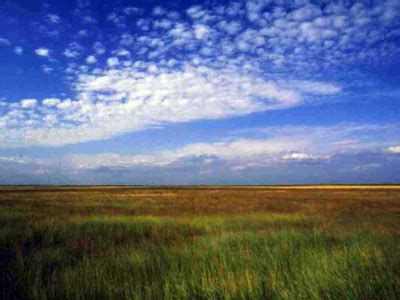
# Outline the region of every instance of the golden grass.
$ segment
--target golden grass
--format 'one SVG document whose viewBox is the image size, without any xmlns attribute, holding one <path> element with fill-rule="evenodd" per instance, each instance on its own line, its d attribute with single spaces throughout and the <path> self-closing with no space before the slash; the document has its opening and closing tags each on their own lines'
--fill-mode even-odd
<svg viewBox="0 0 400 300">
<path fill-rule="evenodd" d="M 400 186 L 330 186 L 301 186 L 165 187 L 156 188 L 120 186 L 110 187 L 0 187 L 0 298 L 57 299 L 396 299 L 400 292 L 400 277 L 398 272 L 400 265 Z"/>
</svg>

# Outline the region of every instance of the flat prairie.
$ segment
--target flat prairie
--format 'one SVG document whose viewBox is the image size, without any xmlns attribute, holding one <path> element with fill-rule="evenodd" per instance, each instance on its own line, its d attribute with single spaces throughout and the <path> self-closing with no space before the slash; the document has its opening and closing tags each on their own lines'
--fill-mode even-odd
<svg viewBox="0 0 400 300">
<path fill-rule="evenodd" d="M 319 185 L 315 186 L 196 186 L 192 187 L 94 186 L 83 187 L 69 186 L 0 186 L 0 298 L 5 299 L 400 299 L 400 185 Z"/>
</svg>

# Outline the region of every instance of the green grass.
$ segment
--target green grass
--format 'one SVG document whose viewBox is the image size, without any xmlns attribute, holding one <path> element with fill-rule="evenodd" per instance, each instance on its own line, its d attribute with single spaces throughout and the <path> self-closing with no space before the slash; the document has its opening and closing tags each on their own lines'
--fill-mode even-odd
<svg viewBox="0 0 400 300">
<path fill-rule="evenodd" d="M 232 191 L 218 190 L 204 191 L 185 189 L 169 190 L 122 190 L 117 192 L 109 188 L 103 191 L 77 190 L 66 191 L 5 193 L 0 194 L 0 243 L 2 258 L 0 266 L 0 278 L 3 298 L 54 299 L 398 299 L 400 292 L 400 191 L 330 191 L 312 192 L 296 191 L 288 192 L 257 190 Z"/>
</svg>

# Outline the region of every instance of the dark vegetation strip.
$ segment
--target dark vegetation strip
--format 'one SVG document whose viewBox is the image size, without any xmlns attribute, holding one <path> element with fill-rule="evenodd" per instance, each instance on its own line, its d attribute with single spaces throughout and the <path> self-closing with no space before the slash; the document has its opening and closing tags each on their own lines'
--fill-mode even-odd
<svg viewBox="0 0 400 300">
<path fill-rule="evenodd" d="M 195 190 L 206 191 L 227 191 L 232 190 L 240 192 L 266 190 L 264 191 L 283 190 L 292 190 L 297 191 L 306 190 L 325 190 L 325 189 L 333 191 L 354 190 L 372 191 L 379 190 L 391 190 L 395 191 L 400 189 L 400 185 L 364 185 L 366 186 L 360 185 L 337 185 L 327 188 L 323 185 L 297 186 L 287 186 L 281 185 L 283 186 L 186 186 L 168 186 L 150 187 L 150 188 L 143 186 L 139 187 L 123 186 L 78 186 L 64 187 L 60 186 L 48 187 L 42 187 L 38 186 L 33 188 L 23 187 L 0 187 L 0 193 L 51 193 L 74 192 L 80 192 L 84 191 L 89 192 L 124 193 L 138 191 L 154 190 L 159 191 L 181 191 L 190 190 L 197 191 Z"/>
</svg>

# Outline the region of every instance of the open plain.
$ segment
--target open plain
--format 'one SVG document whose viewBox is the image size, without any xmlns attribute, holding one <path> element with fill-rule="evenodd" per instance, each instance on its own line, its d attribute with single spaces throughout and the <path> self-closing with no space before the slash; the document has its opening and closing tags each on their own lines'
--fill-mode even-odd
<svg viewBox="0 0 400 300">
<path fill-rule="evenodd" d="M 58 187 L 9 186 L 0 188 L 0 268 L 1 298 L 6 299 L 395 299 L 400 297 L 400 186 L 252 186 L 142 187 L 128 186 Z"/>
</svg>

